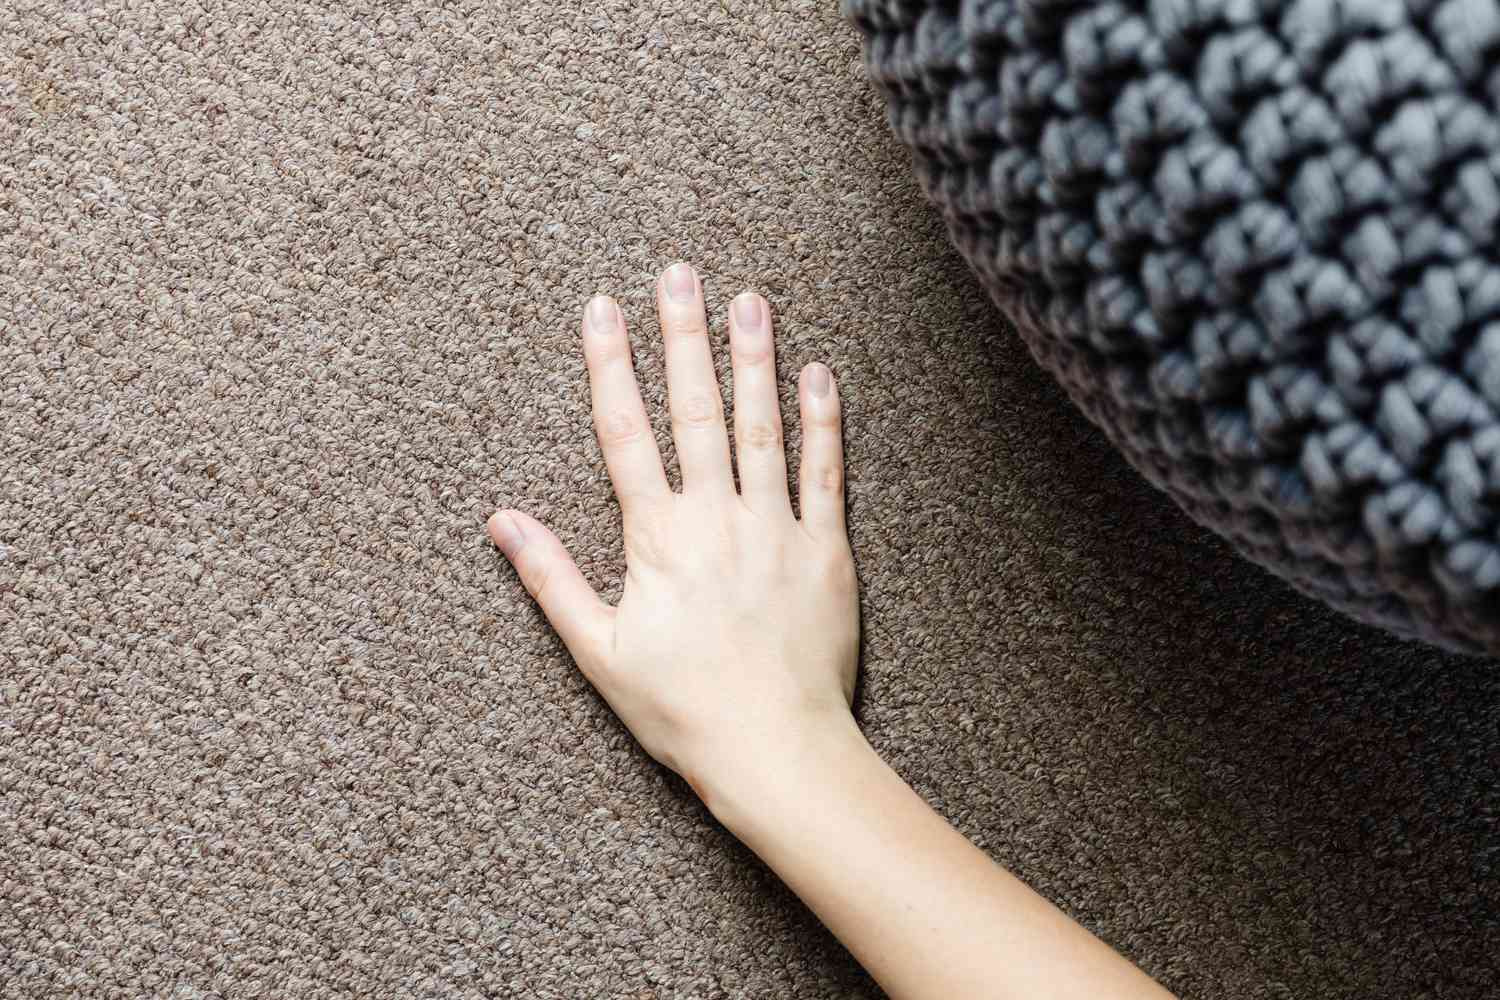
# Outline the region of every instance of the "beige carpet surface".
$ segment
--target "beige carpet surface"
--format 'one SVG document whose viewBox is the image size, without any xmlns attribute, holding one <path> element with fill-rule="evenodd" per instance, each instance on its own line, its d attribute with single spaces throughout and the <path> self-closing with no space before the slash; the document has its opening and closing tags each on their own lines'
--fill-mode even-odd
<svg viewBox="0 0 1500 1000">
<path fill-rule="evenodd" d="M 618 293 L 632 323 L 649 405 L 662 418 L 661 356 L 649 316 L 653 275 L 677 257 L 697 263 L 716 310 L 745 287 L 765 291 L 778 315 L 783 376 L 818 358 L 838 372 L 847 412 L 850 517 L 867 622 L 859 712 L 872 741 L 922 793 L 986 850 L 1187 997 L 1472 998 L 1491 995 L 1500 970 L 1500 669 L 1387 639 L 1300 598 L 1192 525 L 1132 473 L 1033 364 L 945 243 L 861 74 L 857 39 L 830 2 L 686 2 L 8 0 L 0 25 L 0 997 L 875 997 L 879 992 L 792 896 L 641 751 L 587 687 L 482 531 L 499 504 L 523 506 L 559 531 L 599 586 L 618 592 L 620 522 L 591 437 L 575 317 L 588 293 Z"/>
</svg>

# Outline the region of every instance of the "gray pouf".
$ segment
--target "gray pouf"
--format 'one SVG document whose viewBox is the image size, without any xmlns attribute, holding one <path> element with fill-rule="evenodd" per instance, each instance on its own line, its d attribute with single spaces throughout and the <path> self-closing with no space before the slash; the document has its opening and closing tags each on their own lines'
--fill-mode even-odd
<svg viewBox="0 0 1500 1000">
<path fill-rule="evenodd" d="M 1251 558 L 1354 617 L 1453 649 L 1500 654 L 1500 120 L 1500 0 L 1139 0 L 1135 2 L 846 0 L 844 9 L 865 35 L 868 71 L 889 102 L 891 121 L 960 249 L 1043 364 L 1144 475 Z"/>
</svg>

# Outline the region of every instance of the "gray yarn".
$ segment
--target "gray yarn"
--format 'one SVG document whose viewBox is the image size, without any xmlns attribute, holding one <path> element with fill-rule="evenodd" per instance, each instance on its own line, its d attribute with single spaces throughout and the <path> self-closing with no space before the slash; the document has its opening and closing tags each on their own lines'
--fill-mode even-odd
<svg viewBox="0 0 1500 1000">
<path fill-rule="evenodd" d="M 893 130 L 912 149 L 923 188 L 944 214 L 957 245 L 1040 360 L 1139 470 L 1251 558 L 1356 618 L 1457 650 L 1500 653 L 1500 274 L 1496 238 L 1500 191 L 1500 0 L 1138 0 L 1134 2 L 845 0 L 844 10 L 865 34 L 867 68 L 888 101 Z"/>
</svg>

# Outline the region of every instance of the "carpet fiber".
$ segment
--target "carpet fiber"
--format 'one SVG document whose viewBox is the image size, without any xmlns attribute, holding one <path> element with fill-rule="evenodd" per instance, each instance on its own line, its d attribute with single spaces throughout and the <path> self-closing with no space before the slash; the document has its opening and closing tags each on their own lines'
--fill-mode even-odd
<svg viewBox="0 0 1500 1000">
<path fill-rule="evenodd" d="M 838 373 L 847 413 L 850 517 L 867 621 L 859 712 L 872 741 L 931 802 L 994 856 L 1184 995 L 1221 998 L 1481 997 L 1500 974 L 1500 671 L 1352 625 L 1237 558 L 1133 474 L 1005 330 L 925 205 L 859 64 L 858 40 L 831 2 L 215 2 L 10 2 L 0 21 L 0 997 L 876 997 L 878 991 L 807 912 L 670 777 L 648 760 L 584 683 L 482 530 L 499 504 L 523 506 L 557 529 L 596 583 L 618 593 L 620 524 L 589 428 L 576 313 L 591 291 L 617 292 L 632 322 L 649 406 L 662 417 L 662 356 L 647 318 L 654 273 L 678 257 L 698 263 L 715 310 L 747 286 L 767 293 L 780 321 L 782 374 L 822 358 Z"/>
</svg>

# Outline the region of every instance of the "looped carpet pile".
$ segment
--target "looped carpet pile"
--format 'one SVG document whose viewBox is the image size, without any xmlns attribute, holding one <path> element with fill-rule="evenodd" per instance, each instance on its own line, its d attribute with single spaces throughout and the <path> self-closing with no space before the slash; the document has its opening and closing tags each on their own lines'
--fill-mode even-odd
<svg viewBox="0 0 1500 1000">
<path fill-rule="evenodd" d="M 736 292 L 757 288 L 772 302 L 791 467 L 796 469 L 795 376 L 815 359 L 836 371 L 845 420 L 850 534 L 859 569 L 864 630 L 858 716 L 870 743 L 967 837 L 1183 997 L 1493 1000 L 1500 953 L 1500 670 L 1364 628 L 1266 577 L 1146 485 L 1083 418 L 1006 327 L 924 200 L 861 64 L 860 39 L 829 0 L 86 0 L 0 1 L 0 1000 L 506 1000 L 879 999 L 881 992 L 807 910 L 634 741 L 582 676 L 483 530 L 498 506 L 521 506 L 558 531 L 590 581 L 615 598 L 625 571 L 619 512 L 593 436 L 578 319 L 591 292 L 614 292 L 626 315 L 645 402 L 672 465 L 654 278 L 682 258 L 704 276 L 721 374 L 730 367 L 720 321 Z"/>
<path fill-rule="evenodd" d="M 955 242 L 1041 362 L 1138 468 L 1197 519 L 1300 588 L 1365 621 L 1461 650 L 1500 652 L 1500 276 L 1496 237 L 1500 200 L 1500 6 L 1492 0 L 1157 0 L 1131 3 L 1064 0 L 849 0 L 845 9 L 866 35 L 866 60 L 929 196 L 943 212 Z"/>
</svg>

